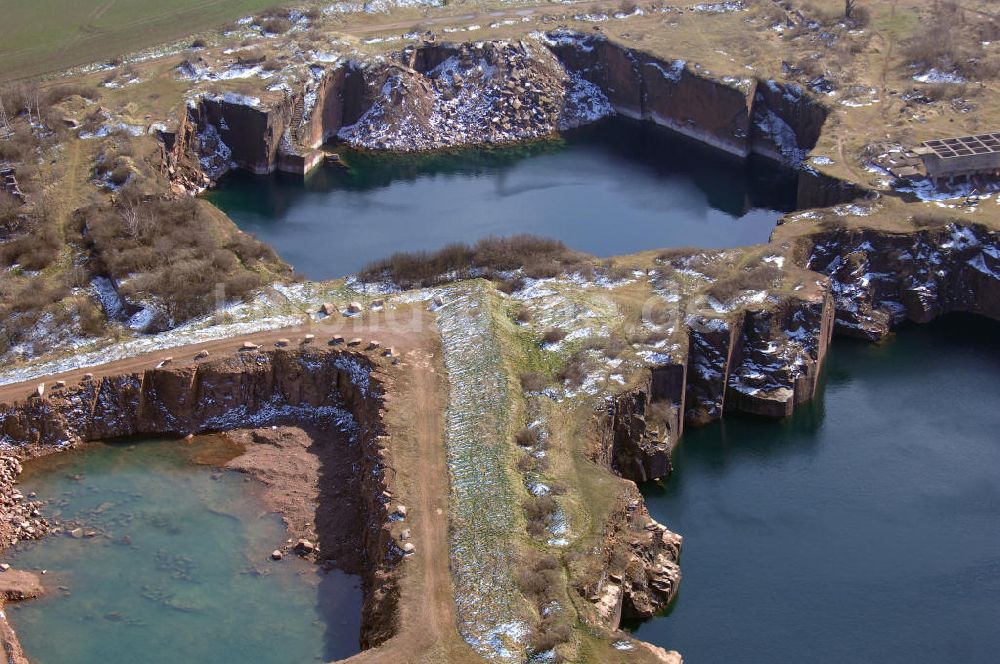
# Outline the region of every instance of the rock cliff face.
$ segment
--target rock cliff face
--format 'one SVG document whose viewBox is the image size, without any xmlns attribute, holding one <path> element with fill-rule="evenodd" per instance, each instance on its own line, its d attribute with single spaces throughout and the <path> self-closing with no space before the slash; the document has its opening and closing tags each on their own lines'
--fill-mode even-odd
<svg viewBox="0 0 1000 664">
<path fill-rule="evenodd" d="M 747 77 L 720 77 L 680 60 L 668 61 L 596 36 L 558 30 L 516 42 L 480 42 L 473 44 L 425 44 L 394 54 L 391 58 L 361 62 L 314 63 L 302 87 L 260 99 L 239 95 L 204 95 L 193 101 L 179 132 L 164 136 L 168 153 L 175 155 L 176 146 L 196 150 L 205 172 L 211 180 L 233 166 L 264 174 L 278 169 L 305 173 L 322 159 L 315 148 L 339 133 L 349 143 L 372 149 L 423 150 L 454 146 L 509 142 L 545 136 L 616 113 L 658 124 L 742 158 L 753 152 L 796 166 L 817 141 L 829 111 L 795 85 Z M 180 140 L 186 123 L 195 128 L 194 140 Z M 806 188 L 813 201 L 830 188 Z"/>
<path fill-rule="evenodd" d="M 639 482 L 668 476 L 671 470 L 670 453 L 687 424 L 701 425 L 720 418 L 728 410 L 774 417 L 788 416 L 797 405 L 811 399 L 816 391 L 818 375 L 833 332 L 834 322 L 834 300 L 829 283 L 822 280 L 812 294 L 789 296 L 766 308 L 740 310 L 720 317 L 694 316 L 687 318 L 688 353 L 675 359 L 677 363 L 652 367 L 646 384 L 608 400 L 597 415 L 599 443 L 592 458 L 610 467 L 624 477 Z"/>
<path fill-rule="evenodd" d="M 382 423 L 382 399 L 387 378 L 375 360 L 361 353 L 308 350 L 275 352 L 255 352 L 189 367 L 156 369 L 105 378 L 52 392 L 49 396 L 0 407 L 0 438 L 6 445 L 41 452 L 50 447 L 134 435 L 195 433 L 306 422 L 316 423 L 328 418 L 352 418 L 362 450 L 362 467 L 358 469 L 366 522 L 361 543 L 366 554 L 361 644 L 370 648 L 389 638 L 396 631 L 396 581 L 393 570 L 404 555 L 394 540 L 385 497 L 393 492 L 391 473 L 384 472 L 391 462 Z M 5 512 L 4 522 L 17 516 Z"/>
<path fill-rule="evenodd" d="M 618 629 L 622 618 L 650 618 L 668 606 L 678 592 L 681 575 L 678 563 L 683 539 L 651 518 L 635 484 L 628 483 L 606 525 L 601 553 L 602 572 L 596 581 L 577 589 L 594 603 L 602 623 L 612 629 Z"/>
<path fill-rule="evenodd" d="M 982 226 L 953 224 L 906 233 L 895 233 L 866 229 L 823 232 L 803 240 L 799 249 L 801 261 L 809 268 L 830 278 L 836 305 L 835 330 L 841 334 L 877 340 L 887 335 L 892 328 L 905 321 L 925 322 L 939 315 L 951 312 L 970 312 L 1000 320 L 1000 234 Z"/>
<path fill-rule="evenodd" d="M 648 120 L 740 157 L 747 157 L 752 151 L 783 162 L 797 164 L 816 143 L 829 111 L 796 86 L 751 78 L 714 77 L 683 60 L 666 61 L 646 53 L 617 44 L 602 37 L 557 31 L 548 35 L 551 48 L 570 71 L 578 73 L 604 91 L 617 113 L 636 119 Z"/>
</svg>

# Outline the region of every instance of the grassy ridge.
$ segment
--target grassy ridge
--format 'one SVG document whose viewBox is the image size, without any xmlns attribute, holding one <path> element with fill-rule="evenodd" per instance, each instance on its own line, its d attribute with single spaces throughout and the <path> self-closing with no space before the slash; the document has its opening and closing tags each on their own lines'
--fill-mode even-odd
<svg viewBox="0 0 1000 664">
<path fill-rule="evenodd" d="M 29 2 L 3 2 L 3 20 L 0 24 L 0 81 L 26 78 L 102 60 L 108 60 L 124 54 L 181 38 L 281 3 L 270 0 L 172 0 L 168 2 L 155 2 L 151 0 L 33 0 Z"/>
</svg>

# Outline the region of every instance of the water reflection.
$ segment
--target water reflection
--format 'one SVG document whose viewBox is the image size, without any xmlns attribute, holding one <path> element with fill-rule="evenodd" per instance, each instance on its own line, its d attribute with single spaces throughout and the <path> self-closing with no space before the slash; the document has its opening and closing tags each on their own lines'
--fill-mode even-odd
<svg viewBox="0 0 1000 664">
<path fill-rule="evenodd" d="M 387 155 L 341 150 L 346 166 L 325 165 L 305 180 L 281 174 L 261 178 L 238 172 L 226 177 L 207 197 L 230 215 L 238 225 L 276 247 L 279 253 L 309 278 L 329 278 L 357 271 L 366 263 L 400 250 L 435 249 L 455 241 L 472 241 L 491 234 L 504 235 L 527 232 L 555 237 L 575 248 L 601 257 L 669 246 L 733 247 L 766 241 L 780 212 L 794 208 L 797 176 L 760 160 L 744 163 L 646 124 L 617 120 L 575 132 L 563 138 L 503 148 L 466 150 L 420 155 Z"/>
<path fill-rule="evenodd" d="M 734 416 L 717 425 L 688 431 L 677 450 L 675 475 L 664 485 L 642 487 L 654 516 L 685 536 L 682 591 L 668 615 L 634 626 L 639 637 L 680 651 L 691 662 L 993 662 L 1000 643 L 995 625 L 1000 587 L 1000 487 L 1000 380 L 999 323 L 955 316 L 927 326 L 908 328 L 882 346 L 837 339 L 828 361 L 822 399 L 781 423 Z"/>
</svg>

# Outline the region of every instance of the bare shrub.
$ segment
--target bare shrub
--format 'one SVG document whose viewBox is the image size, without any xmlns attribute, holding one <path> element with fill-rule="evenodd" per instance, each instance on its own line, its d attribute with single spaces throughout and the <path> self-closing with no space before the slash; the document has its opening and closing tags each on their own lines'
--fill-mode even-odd
<svg viewBox="0 0 1000 664">
<path fill-rule="evenodd" d="M 584 352 L 576 352 L 569 358 L 561 369 L 556 374 L 556 379 L 561 382 L 575 388 L 582 385 L 587 376 L 588 364 L 588 359 Z"/>
<path fill-rule="evenodd" d="M 93 101 L 99 99 L 101 93 L 96 88 L 82 84 L 65 84 L 49 89 L 45 95 L 45 102 L 49 105 L 54 105 L 66 100 L 73 96 L 79 96 Z"/>
<path fill-rule="evenodd" d="M 283 34 L 287 32 L 291 29 L 292 25 L 290 20 L 284 17 L 274 17 L 264 21 L 261 26 L 264 33 L 274 35 Z"/>
<path fill-rule="evenodd" d="M 517 445 L 524 447 L 533 447 L 539 442 L 539 434 L 537 430 L 529 427 L 523 427 L 515 436 L 515 441 Z"/>
<path fill-rule="evenodd" d="M 559 241 L 531 235 L 517 235 L 508 237 L 488 237 L 471 246 L 463 243 L 453 243 L 433 252 L 398 252 L 385 259 L 370 263 L 358 275 L 368 281 L 387 279 L 405 288 L 425 287 L 481 274 L 489 278 L 496 278 L 498 274 L 523 269 L 526 275 L 533 278 L 543 278 L 574 270 L 589 264 L 586 256 L 569 249 Z"/>
<path fill-rule="evenodd" d="M 543 344 L 552 344 L 557 343 L 566 338 L 567 334 L 563 329 L 557 328 L 549 328 L 544 333 L 542 337 Z"/>
<path fill-rule="evenodd" d="M 514 316 L 515 320 L 521 323 L 530 323 L 533 318 L 533 314 L 530 308 L 523 303 L 518 306 Z"/>
<path fill-rule="evenodd" d="M 538 605 L 546 604 L 553 595 L 560 582 L 559 561 L 553 556 L 549 554 L 533 554 L 521 563 L 516 574 L 518 585 L 524 595 Z"/>
<path fill-rule="evenodd" d="M 545 389 L 549 381 L 541 374 L 537 372 L 527 372 L 520 375 L 520 380 L 522 388 L 525 392 L 539 392 Z"/>
</svg>

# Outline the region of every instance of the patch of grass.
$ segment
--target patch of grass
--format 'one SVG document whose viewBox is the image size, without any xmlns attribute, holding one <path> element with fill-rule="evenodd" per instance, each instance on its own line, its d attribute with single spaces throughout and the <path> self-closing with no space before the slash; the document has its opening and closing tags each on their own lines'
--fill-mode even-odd
<svg viewBox="0 0 1000 664">
<path fill-rule="evenodd" d="M 26 78 L 71 67 L 114 58 L 122 54 L 175 40 L 274 5 L 273 0 L 223 0 L 207 3 L 196 0 L 176 0 L 166 3 L 149 0 L 120 0 L 113 4 L 73 0 L 37 0 L 33 2 L 10 2 L 4 4 L 4 20 L 0 26 L 0 55 L 5 65 L 0 71 L 0 80 Z"/>
</svg>

